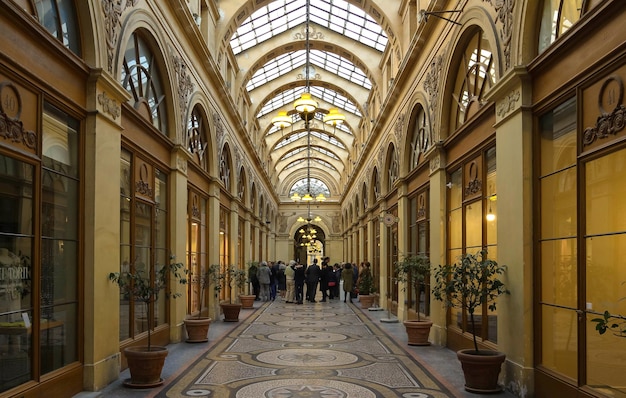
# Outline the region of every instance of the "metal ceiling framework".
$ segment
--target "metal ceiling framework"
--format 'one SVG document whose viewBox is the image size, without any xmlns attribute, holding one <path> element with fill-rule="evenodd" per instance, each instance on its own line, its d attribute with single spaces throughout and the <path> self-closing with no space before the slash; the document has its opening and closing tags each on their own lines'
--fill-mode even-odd
<svg viewBox="0 0 626 398">
<path fill-rule="evenodd" d="M 254 54 L 260 58 L 251 62 L 253 70 L 248 71 L 249 79 L 244 83 L 251 98 L 260 102 L 253 105 L 257 111 L 256 115 L 268 149 L 271 172 L 278 176 L 277 194 L 290 196 L 294 192 L 302 193 L 307 187 L 309 176 L 311 189 L 323 193 L 332 200 L 338 200 L 344 192 L 336 192 L 342 173 L 347 170 L 347 163 L 354 141 L 354 128 L 359 127 L 363 104 L 356 101 L 367 96 L 375 83 L 369 77 L 376 75 L 346 57 L 337 53 L 342 47 L 335 45 L 324 45 L 327 36 L 342 35 L 343 45 L 352 54 L 378 55 L 377 64 L 387 45 L 387 35 L 378 23 L 360 8 L 343 0 L 315 0 L 310 3 L 311 30 L 308 38 L 315 43 L 308 54 L 299 46 L 290 45 L 295 41 L 304 40 L 305 8 L 306 0 L 277 0 L 259 8 L 240 24 L 230 42 L 233 52 L 238 60 Z M 281 129 L 271 126 L 271 119 L 280 111 L 292 111 L 294 101 L 307 89 L 303 83 L 305 76 L 310 82 L 310 93 L 321 107 L 309 125 L 313 139 L 311 150 L 306 151 L 304 123 L 299 124 L 298 115 L 292 115 L 292 127 Z M 338 108 L 346 117 L 347 123 L 333 127 L 326 126 L 321 121 L 331 108 Z M 263 59 L 260 54 L 272 54 Z M 306 69 L 306 58 L 311 66 Z"/>
</svg>

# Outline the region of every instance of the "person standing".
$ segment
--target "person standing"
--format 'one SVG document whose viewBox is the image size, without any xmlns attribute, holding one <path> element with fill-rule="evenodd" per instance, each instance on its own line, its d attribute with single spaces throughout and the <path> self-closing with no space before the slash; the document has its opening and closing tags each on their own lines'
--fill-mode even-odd
<svg viewBox="0 0 626 398">
<path fill-rule="evenodd" d="M 315 298 L 318 284 L 320 279 L 320 272 L 321 274 L 320 268 L 317 263 L 317 259 L 314 259 L 312 264 L 305 269 L 305 274 L 307 286 L 307 301 L 314 303 L 316 302 Z"/>
<path fill-rule="evenodd" d="M 359 276 L 359 269 L 356 264 L 357 263 L 352 263 L 351 268 L 352 266 L 353 276 L 353 287 L 351 295 L 351 298 L 358 298 L 358 287 L 357 283 Z"/>
<path fill-rule="evenodd" d="M 252 284 L 253 292 L 254 296 L 255 294 L 255 301 L 259 301 L 260 299 L 259 294 L 260 296 L 260 285 L 258 280 L 257 273 L 259 268 L 256 262 L 252 262 L 248 270 L 248 278 L 250 282 Z"/>
<path fill-rule="evenodd" d="M 260 287 L 260 291 L 259 296 L 262 301 L 268 301 L 270 298 L 270 291 L 271 271 L 266 261 L 262 261 L 257 272 L 257 277 L 259 281 Z"/>
<path fill-rule="evenodd" d="M 305 269 L 303 265 L 297 264 L 294 269 L 294 275 L 295 295 L 295 299 L 297 304 L 303 304 L 303 294 L 305 279 Z"/>
<path fill-rule="evenodd" d="M 295 273 L 295 268 L 296 264 L 295 260 L 290 260 L 289 265 L 285 269 L 284 273 L 285 277 L 286 293 L 285 298 L 287 303 L 291 303 L 295 302 L 295 279 L 294 281 Z"/>
<path fill-rule="evenodd" d="M 344 300 L 344 304 L 349 297 L 349 302 L 352 303 L 352 295 L 354 287 L 354 273 L 352 269 L 352 266 L 348 261 L 344 266 L 341 276 L 343 280 Z"/>
</svg>

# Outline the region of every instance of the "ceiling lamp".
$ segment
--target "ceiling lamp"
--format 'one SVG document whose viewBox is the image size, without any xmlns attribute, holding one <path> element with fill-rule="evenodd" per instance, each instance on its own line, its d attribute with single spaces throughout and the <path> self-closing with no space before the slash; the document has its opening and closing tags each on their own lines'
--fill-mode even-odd
<svg viewBox="0 0 626 398">
<path fill-rule="evenodd" d="M 328 114 L 324 116 L 323 121 L 326 124 L 335 127 L 340 124 L 344 122 L 346 118 L 345 115 L 341 114 L 337 108 L 330 108 Z"/>
<path fill-rule="evenodd" d="M 295 191 L 291 197 L 292 200 L 297 202 L 298 201 L 302 200 L 301 199 L 300 195 L 296 192 Z"/>
<path fill-rule="evenodd" d="M 325 201 L 326 199 L 326 198 L 323 193 L 319 193 L 316 197 L 316 201 L 321 202 Z"/>
<path fill-rule="evenodd" d="M 301 200 L 304 201 L 308 202 L 313 201 L 313 198 L 310 193 L 307 192 L 306 194 L 302 196 Z"/>
<path fill-rule="evenodd" d="M 314 100 L 309 92 L 304 92 L 299 99 L 294 102 L 294 109 L 299 113 L 301 117 L 305 122 L 309 122 L 312 118 L 314 114 L 317 109 L 318 105 L 317 101 Z M 307 74 L 307 80 L 308 82 L 308 72 Z M 307 83 L 307 90 L 309 88 Z"/>
<path fill-rule="evenodd" d="M 282 129 L 283 128 L 291 126 L 292 122 L 292 117 L 288 116 L 286 111 L 279 111 L 277 117 L 276 115 L 273 119 L 272 117 L 272 123 L 274 126 Z"/>
</svg>

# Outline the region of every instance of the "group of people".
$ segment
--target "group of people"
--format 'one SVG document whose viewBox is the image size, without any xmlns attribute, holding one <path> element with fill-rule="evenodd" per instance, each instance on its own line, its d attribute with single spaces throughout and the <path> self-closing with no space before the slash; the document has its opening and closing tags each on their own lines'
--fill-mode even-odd
<svg viewBox="0 0 626 398">
<path fill-rule="evenodd" d="M 334 299 L 340 299 L 340 286 L 343 286 L 344 302 L 351 302 L 358 294 L 358 282 L 360 277 L 367 274 L 371 275 L 369 262 L 362 262 L 360 271 L 356 264 L 346 263 L 330 265 L 330 257 L 324 257 L 319 265 L 318 259 L 314 259 L 311 265 L 303 265 L 292 259 L 287 265 L 282 261 L 271 262 L 261 261 L 257 267 L 250 267 L 248 276 L 252 284 L 256 300 L 265 301 L 274 301 L 277 296 L 284 298 L 286 303 L 303 304 L 304 300 L 315 304 L 318 287 L 322 294 L 321 302 Z"/>
</svg>

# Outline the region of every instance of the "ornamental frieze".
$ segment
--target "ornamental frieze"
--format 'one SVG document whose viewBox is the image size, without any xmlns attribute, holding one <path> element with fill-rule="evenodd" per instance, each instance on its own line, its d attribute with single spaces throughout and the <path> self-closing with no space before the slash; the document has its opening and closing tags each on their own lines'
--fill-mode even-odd
<svg viewBox="0 0 626 398">
<path fill-rule="evenodd" d="M 121 114 L 121 108 L 119 104 L 116 100 L 111 98 L 107 96 L 106 91 L 101 93 L 97 94 L 97 100 L 101 107 L 103 112 L 111 115 L 114 120 L 118 118 Z"/>
<path fill-rule="evenodd" d="M 617 75 L 612 75 L 603 82 L 599 92 L 597 105 L 600 115 L 597 117 L 595 125 L 585 128 L 582 138 L 582 146 L 588 146 L 599 140 L 613 137 L 623 130 L 625 126 L 626 108 L 623 103 L 624 86 L 621 78 Z"/>
<path fill-rule="evenodd" d="M 32 153 L 37 153 L 37 148 L 38 138 L 35 132 L 25 129 L 21 119 L 22 107 L 22 100 L 18 89 L 11 82 L 0 83 L 0 136 L 14 144 L 19 144 L 29 149 Z"/>
</svg>

